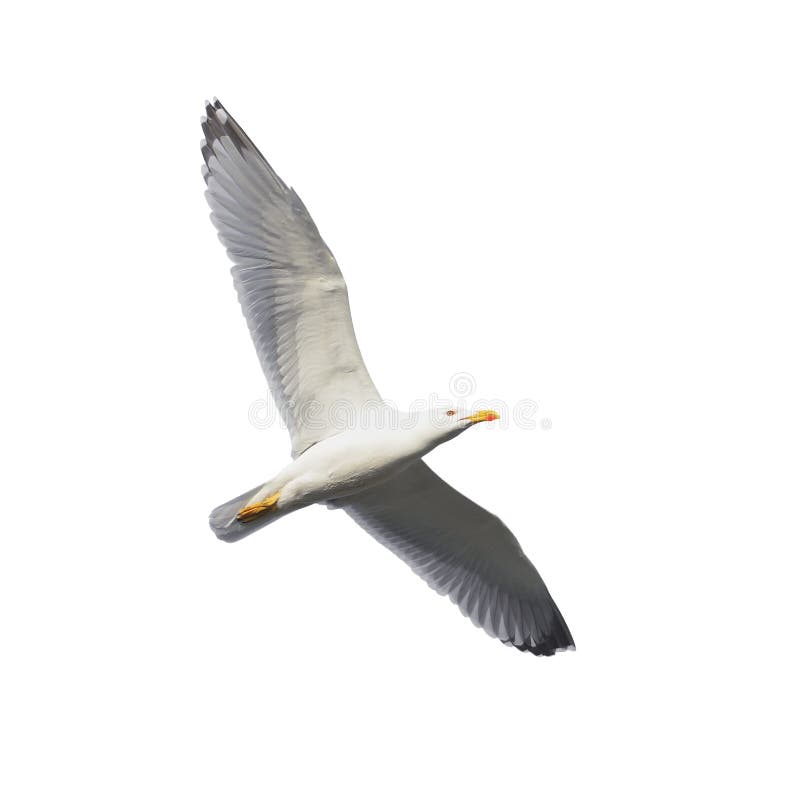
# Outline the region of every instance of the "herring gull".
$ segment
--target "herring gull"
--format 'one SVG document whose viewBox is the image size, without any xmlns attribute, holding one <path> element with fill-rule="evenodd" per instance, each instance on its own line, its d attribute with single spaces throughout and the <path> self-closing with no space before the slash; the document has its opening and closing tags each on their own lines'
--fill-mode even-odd
<svg viewBox="0 0 800 800">
<path fill-rule="evenodd" d="M 346 286 L 338 265 L 299 196 L 281 180 L 233 117 L 216 100 L 208 104 L 203 121 L 203 171 L 212 220 L 231 260 L 235 287 L 268 385 L 291 437 L 292 460 L 271 479 L 212 510 L 209 522 L 215 534 L 224 541 L 234 542 L 289 513 L 318 502 L 344 511 L 440 594 L 446 594 L 474 624 L 506 644 L 540 656 L 575 647 L 570 631 L 540 576 L 511 531 L 496 517 L 451 487 L 423 462 L 422 456 L 476 424 L 497 419 L 496 411 L 458 412 L 455 407 L 429 408 L 422 412 L 371 416 L 345 426 L 337 412 L 344 402 L 350 409 L 387 409 L 364 364 L 353 329 Z"/>
</svg>

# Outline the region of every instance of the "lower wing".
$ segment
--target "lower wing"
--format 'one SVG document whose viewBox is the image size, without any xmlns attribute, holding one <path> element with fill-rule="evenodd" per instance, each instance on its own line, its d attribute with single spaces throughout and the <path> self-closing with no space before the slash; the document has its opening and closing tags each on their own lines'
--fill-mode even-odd
<svg viewBox="0 0 800 800">
<path fill-rule="evenodd" d="M 504 643 L 538 655 L 551 655 L 560 650 L 575 648 L 570 631 L 538 572 L 522 551 L 518 541 L 501 520 L 455 490 L 420 460 L 395 478 L 373 488 L 331 504 L 343 509 L 377 540 L 402 559 L 437 592 L 448 595 L 475 624 Z"/>
</svg>

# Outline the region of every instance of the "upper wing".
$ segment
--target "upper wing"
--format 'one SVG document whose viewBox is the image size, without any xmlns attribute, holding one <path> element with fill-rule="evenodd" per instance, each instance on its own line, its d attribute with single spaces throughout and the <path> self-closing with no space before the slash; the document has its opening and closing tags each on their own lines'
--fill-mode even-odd
<svg viewBox="0 0 800 800">
<path fill-rule="evenodd" d="M 337 264 L 298 195 L 283 183 L 237 123 L 216 100 L 206 106 L 207 117 L 203 119 L 206 197 L 212 210 L 211 218 L 234 265 L 232 272 L 239 299 L 271 391 L 291 435 L 294 456 L 335 432 L 336 405 L 381 401 L 365 366 L 353 330 L 346 286 Z"/>
<path fill-rule="evenodd" d="M 437 592 L 448 595 L 475 624 L 505 643 L 538 655 L 550 655 L 559 650 L 575 648 L 572 636 L 538 572 L 527 558 L 513 534 L 500 520 L 455 490 L 420 460 L 391 480 L 334 504 L 342 508 L 375 538 L 401 558 Z"/>
</svg>

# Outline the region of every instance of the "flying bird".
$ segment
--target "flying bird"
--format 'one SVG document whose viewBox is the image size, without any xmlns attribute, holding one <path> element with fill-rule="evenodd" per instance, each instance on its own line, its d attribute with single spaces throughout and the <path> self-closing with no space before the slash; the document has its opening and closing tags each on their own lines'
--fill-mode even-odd
<svg viewBox="0 0 800 800">
<path fill-rule="evenodd" d="M 575 647 L 570 631 L 542 579 L 516 539 L 500 519 L 454 489 L 424 463 L 422 456 L 477 424 L 499 418 L 493 409 L 461 414 L 455 407 L 429 408 L 422 412 L 393 415 L 381 398 L 363 362 L 353 328 L 345 282 L 336 261 L 298 195 L 283 182 L 231 115 L 214 99 L 203 118 L 202 169 L 212 220 L 232 262 L 233 281 L 265 376 L 291 438 L 292 460 L 265 483 L 215 508 L 210 515 L 210 527 L 221 540 L 234 542 L 298 509 L 320 502 L 343 510 L 439 593 L 447 595 L 474 624 L 504 643 L 540 656 Z M 385 412 L 342 425 L 341 407 Z"/>
</svg>

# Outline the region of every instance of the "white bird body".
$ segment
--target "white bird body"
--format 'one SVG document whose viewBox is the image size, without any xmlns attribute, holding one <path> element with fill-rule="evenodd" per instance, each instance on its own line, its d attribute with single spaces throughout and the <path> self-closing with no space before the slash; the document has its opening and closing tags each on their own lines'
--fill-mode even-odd
<svg viewBox="0 0 800 800">
<path fill-rule="evenodd" d="M 213 222 L 232 261 L 235 287 L 267 381 L 291 436 L 293 460 L 265 483 L 213 509 L 209 525 L 221 540 L 235 542 L 290 513 L 315 502 L 342 509 L 377 540 L 401 558 L 437 592 L 448 595 L 474 623 L 505 643 L 540 656 L 575 647 L 571 634 L 539 574 L 502 521 L 453 489 L 420 459 L 432 449 L 478 423 L 497 419 L 496 411 L 484 410 L 462 416 L 453 408 L 431 408 L 417 414 L 399 414 L 384 403 L 366 369 L 354 333 L 345 283 L 337 264 L 298 195 L 281 180 L 234 119 L 216 101 L 206 107 L 203 174 Z M 341 423 L 338 410 L 356 411 L 356 421 Z"/>
<path fill-rule="evenodd" d="M 266 482 L 248 501 L 248 505 L 257 503 L 274 494 L 280 494 L 274 507 L 285 511 L 298 509 L 311 504 L 337 500 L 362 491 L 390 478 L 426 454 L 438 444 L 456 435 L 476 421 L 471 416 L 457 419 L 440 408 L 413 415 L 390 415 L 380 424 L 343 431 L 314 445 L 290 462 L 274 477 Z"/>
</svg>

